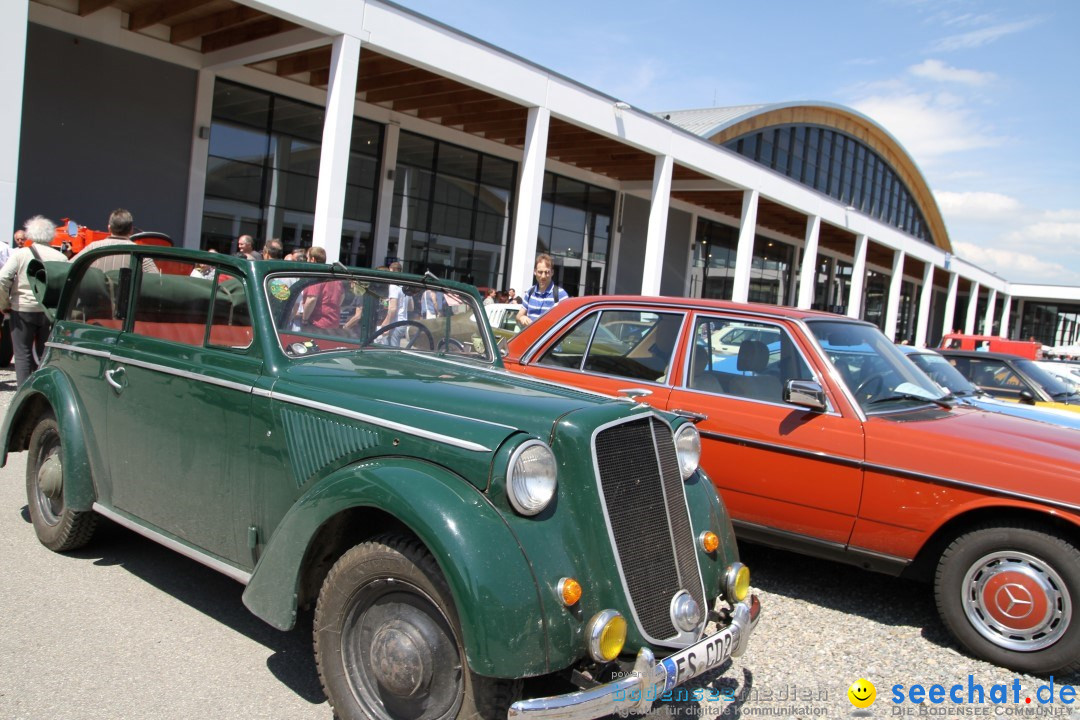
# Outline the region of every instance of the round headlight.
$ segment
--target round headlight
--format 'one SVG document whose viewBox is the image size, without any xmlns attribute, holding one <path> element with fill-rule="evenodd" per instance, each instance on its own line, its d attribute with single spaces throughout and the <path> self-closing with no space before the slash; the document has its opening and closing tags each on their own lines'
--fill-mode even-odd
<svg viewBox="0 0 1080 720">
<path fill-rule="evenodd" d="M 700 434 L 694 425 L 686 423 L 675 432 L 674 442 L 682 478 L 686 480 L 698 469 L 701 455 L 701 447 Z"/>
<path fill-rule="evenodd" d="M 692 632 L 702 619 L 700 607 L 687 591 L 682 590 L 673 598 L 670 609 L 672 619 L 677 628 L 685 632 Z"/>
<path fill-rule="evenodd" d="M 554 455 L 548 446 L 539 440 L 532 440 L 525 443 L 514 452 L 510 460 L 507 477 L 507 493 L 512 506 L 521 514 L 529 516 L 539 513 L 547 506 L 554 496 L 557 485 L 557 469 Z"/>
</svg>

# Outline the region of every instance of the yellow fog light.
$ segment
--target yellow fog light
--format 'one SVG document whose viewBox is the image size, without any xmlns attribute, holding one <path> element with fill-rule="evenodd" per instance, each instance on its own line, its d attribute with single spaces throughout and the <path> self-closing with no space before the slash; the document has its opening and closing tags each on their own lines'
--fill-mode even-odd
<svg viewBox="0 0 1080 720">
<path fill-rule="evenodd" d="M 710 554 L 716 551 L 719 546 L 719 539 L 717 535 L 710 531 L 706 531 L 701 536 L 701 544 L 704 551 Z"/>
<path fill-rule="evenodd" d="M 588 647 L 591 657 L 598 662 L 606 663 L 616 659 L 621 652 L 625 643 L 627 626 L 625 619 L 616 611 L 608 609 L 600 612 L 591 619 L 587 626 Z"/>
<path fill-rule="evenodd" d="M 580 599 L 582 595 L 582 588 L 579 582 L 573 578 L 565 577 L 560 580 L 558 587 L 558 593 L 562 602 L 566 607 L 570 607 L 576 604 Z"/>
<path fill-rule="evenodd" d="M 725 592 L 727 600 L 732 603 L 740 602 L 746 598 L 749 592 L 750 586 L 750 571 L 744 564 L 737 562 L 729 566 L 725 574 Z"/>
</svg>

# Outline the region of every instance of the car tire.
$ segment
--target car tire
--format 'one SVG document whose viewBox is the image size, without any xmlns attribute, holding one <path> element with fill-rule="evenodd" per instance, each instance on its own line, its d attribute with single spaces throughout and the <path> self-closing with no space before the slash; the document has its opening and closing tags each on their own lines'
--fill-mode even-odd
<svg viewBox="0 0 1080 720">
<path fill-rule="evenodd" d="M 416 539 L 392 534 L 352 547 L 334 564 L 321 587 L 314 618 L 314 645 L 319 678 L 337 717 L 346 720 L 451 720 L 455 718 L 505 719 L 510 704 L 520 695 L 521 681 L 481 677 L 469 669 L 461 639 L 460 625 L 449 588 L 434 558 Z"/>
<path fill-rule="evenodd" d="M 973 654 L 1003 667 L 1030 674 L 1070 672 L 1080 668 L 1080 549 L 1062 536 L 1038 527 L 1017 524 L 1009 526 L 987 526 L 971 530 L 954 539 L 941 556 L 935 576 L 935 598 L 941 618 L 957 640 Z"/>
<path fill-rule="evenodd" d="M 50 413 L 40 418 L 31 435 L 26 466 L 26 486 L 29 512 L 37 537 L 42 544 L 51 550 L 58 552 L 70 551 L 86 545 L 92 537 L 97 523 L 97 517 L 92 511 L 74 511 L 65 503 L 62 458 L 62 440 L 57 422 Z"/>
</svg>

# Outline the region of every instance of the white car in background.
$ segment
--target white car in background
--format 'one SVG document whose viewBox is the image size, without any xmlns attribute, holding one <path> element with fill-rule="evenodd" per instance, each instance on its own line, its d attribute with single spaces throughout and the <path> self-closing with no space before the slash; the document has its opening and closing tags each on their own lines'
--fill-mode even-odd
<svg viewBox="0 0 1080 720">
<path fill-rule="evenodd" d="M 1076 390 L 1080 391 L 1080 375 L 1077 374 L 1077 369 L 1074 364 L 1058 362 L 1042 361 L 1035 361 L 1035 365 L 1041 368 L 1063 382 L 1072 390 Z"/>
<path fill-rule="evenodd" d="M 512 333 L 516 333 L 521 329 L 517 322 L 517 315 L 522 305 L 515 303 L 495 303 L 484 306 L 486 311 L 489 322 L 492 328 L 508 331 Z"/>
</svg>

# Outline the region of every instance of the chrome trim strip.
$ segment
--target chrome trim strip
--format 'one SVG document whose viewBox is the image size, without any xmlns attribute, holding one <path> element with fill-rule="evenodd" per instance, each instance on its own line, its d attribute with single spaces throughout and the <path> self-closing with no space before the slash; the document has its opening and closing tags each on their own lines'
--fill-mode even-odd
<svg viewBox="0 0 1080 720">
<path fill-rule="evenodd" d="M 667 427 L 668 424 L 658 415 L 651 411 L 643 415 L 620 418 L 604 424 L 594 429 L 590 437 L 590 447 L 597 492 L 603 514 L 605 526 L 623 592 L 635 624 L 640 634 L 652 644 L 673 647 L 672 643 L 690 643 L 681 636 L 661 640 L 654 638 L 646 633 L 641 622 L 623 570 L 621 556 L 617 546 L 606 502 L 604 496 L 596 448 L 596 438 L 599 433 L 609 428 L 630 422 L 637 422 L 645 418 L 655 418 Z"/>
<path fill-rule="evenodd" d="M 55 342 L 46 342 L 46 348 L 53 348 L 96 357 L 107 358 L 111 357 L 113 353 L 106 351 L 94 350 L 65 343 Z"/>
<path fill-rule="evenodd" d="M 1045 497 L 1003 489 L 961 480 L 918 472 L 897 467 L 876 464 L 857 459 L 806 450 L 750 439 L 707 431 L 699 431 L 703 437 L 796 456 L 860 469 L 864 471 L 874 471 L 889 475 L 950 486 L 997 496 L 1013 498 L 1073 511 L 1080 512 L 1080 505 L 1051 499 Z"/>
<path fill-rule="evenodd" d="M 258 397 L 268 398 L 272 398 L 272 391 L 267 389 L 257 388 L 259 387 L 252 387 L 251 394 Z"/>
<path fill-rule="evenodd" d="M 517 427 L 496 422 L 465 416 L 443 411 L 381 399 L 376 399 L 377 402 L 404 408 L 422 411 L 422 412 L 436 414 L 456 419 L 480 423 L 514 431 L 518 429 Z"/>
<path fill-rule="evenodd" d="M 492 452 L 486 446 L 434 432 L 390 421 L 384 419 L 326 404 L 276 392 L 270 391 L 265 395 L 271 399 L 317 410 L 416 436 L 468 450 L 476 452 Z"/>
<path fill-rule="evenodd" d="M 187 379 L 248 393 L 252 392 L 253 386 L 235 382 L 209 377 L 205 375 L 148 362 L 137 360 L 122 356 L 113 355 L 111 359 L 115 362 L 150 370 Z"/>
<path fill-rule="evenodd" d="M 91 506 L 95 512 L 130 530 L 231 578 L 246 586 L 252 577 L 251 573 L 246 572 L 208 554 L 190 547 L 162 533 L 146 527 L 118 512 L 96 502 Z"/>
<path fill-rule="evenodd" d="M 877 560 L 900 569 L 911 564 L 912 559 L 905 558 L 842 543 L 823 539 L 742 520 L 731 520 L 737 534 L 756 533 L 756 537 L 751 534 L 751 542 L 761 542 L 761 537 L 786 540 L 788 544 L 784 549 L 790 549 L 791 544 L 816 549 L 817 553 L 808 553 L 816 557 L 857 563 L 852 556 Z M 800 554 L 807 554 L 808 550 L 802 550 Z"/>
<path fill-rule="evenodd" d="M 526 373 L 515 373 L 500 367 L 488 366 L 479 366 L 461 362 L 442 356 L 434 356 L 404 350 L 400 352 L 416 356 L 433 359 L 453 365 L 509 377 L 517 381 L 525 380 L 565 390 L 569 389 L 575 392 L 594 396 L 601 399 L 610 400 L 619 400 L 620 398 L 593 390 L 558 383 Z"/>
<path fill-rule="evenodd" d="M 705 430 L 699 430 L 702 437 L 740 445 L 744 445 L 758 449 L 767 450 L 800 457 L 858 468 L 863 468 L 866 463 L 862 458 L 852 458 L 821 452 L 817 452 L 738 436 L 734 436 Z"/>
</svg>

